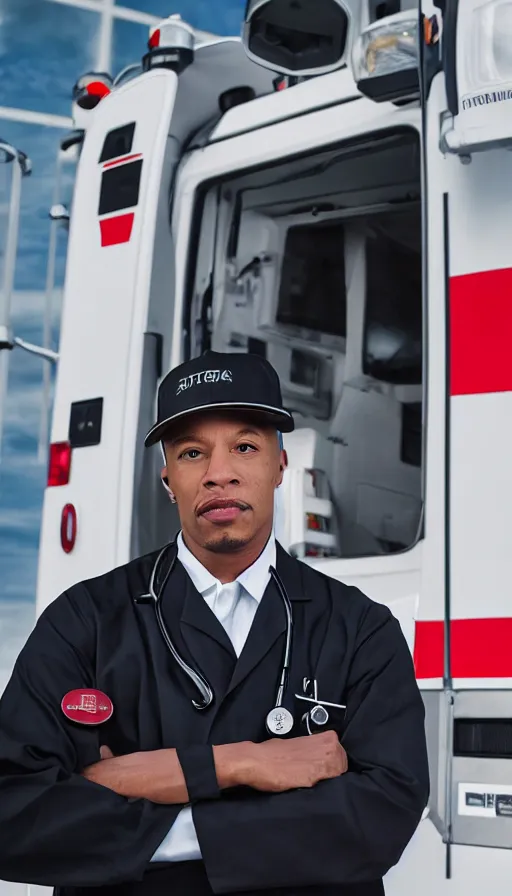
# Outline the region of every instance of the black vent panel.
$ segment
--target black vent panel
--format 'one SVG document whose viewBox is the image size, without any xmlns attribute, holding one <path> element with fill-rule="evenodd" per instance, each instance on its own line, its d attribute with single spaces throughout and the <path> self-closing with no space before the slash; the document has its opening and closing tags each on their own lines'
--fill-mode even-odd
<svg viewBox="0 0 512 896">
<path fill-rule="evenodd" d="M 485 719 L 481 720 L 465 719 L 456 719 L 454 727 L 454 755 L 461 757 L 492 758 L 512 758 L 512 719 Z"/>
</svg>

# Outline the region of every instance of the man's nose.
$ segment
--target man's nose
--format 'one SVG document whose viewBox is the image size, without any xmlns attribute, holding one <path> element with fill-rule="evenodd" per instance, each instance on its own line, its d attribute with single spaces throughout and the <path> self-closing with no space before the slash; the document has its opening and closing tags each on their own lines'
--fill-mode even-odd
<svg viewBox="0 0 512 896">
<path fill-rule="evenodd" d="M 210 488 L 215 486 L 225 488 L 231 485 L 239 483 L 234 463 L 234 460 L 229 450 L 221 447 L 217 447 L 211 452 L 210 461 L 203 482 L 205 486 Z"/>
</svg>

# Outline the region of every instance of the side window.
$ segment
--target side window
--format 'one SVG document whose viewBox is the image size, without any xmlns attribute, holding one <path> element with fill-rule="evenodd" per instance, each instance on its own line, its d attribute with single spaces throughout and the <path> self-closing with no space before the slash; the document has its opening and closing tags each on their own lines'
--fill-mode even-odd
<svg viewBox="0 0 512 896">
<path fill-rule="evenodd" d="M 143 160 L 138 160 L 110 168 L 102 173 L 100 196 L 98 214 L 103 215 L 135 207 L 138 203 Z"/>
<path fill-rule="evenodd" d="M 276 319 L 278 323 L 307 328 L 340 336 L 346 336 L 346 294 L 345 273 L 344 228 L 338 224 L 333 226 L 303 226 L 291 227 L 287 232 L 282 266 Z"/>
<path fill-rule="evenodd" d="M 369 0 L 369 21 L 372 23 L 386 17 L 411 9 L 416 9 L 418 4 L 416 0 Z"/>
<path fill-rule="evenodd" d="M 398 385 L 420 385 L 422 378 L 422 304 L 421 235 L 418 231 L 418 222 L 408 216 L 403 216 L 405 225 L 396 237 L 393 233 L 393 219 L 388 217 L 373 227 L 366 239 L 366 302 L 363 369 L 365 373 L 377 380 Z M 403 231 L 410 227 L 406 239 Z"/>
</svg>

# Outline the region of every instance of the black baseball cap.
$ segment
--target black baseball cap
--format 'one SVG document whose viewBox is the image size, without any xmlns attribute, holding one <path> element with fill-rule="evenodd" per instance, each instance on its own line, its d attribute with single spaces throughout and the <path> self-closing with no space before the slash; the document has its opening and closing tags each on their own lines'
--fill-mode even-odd
<svg viewBox="0 0 512 896">
<path fill-rule="evenodd" d="M 165 431 L 171 423 L 180 418 L 194 413 L 212 410 L 238 410 L 256 413 L 281 432 L 291 432 L 295 428 L 292 414 L 283 407 L 279 377 L 271 364 L 262 356 L 247 353 L 222 353 L 210 351 L 175 368 L 168 373 L 159 387 L 157 421 L 145 437 L 145 446 L 149 447 L 162 440 Z"/>
</svg>

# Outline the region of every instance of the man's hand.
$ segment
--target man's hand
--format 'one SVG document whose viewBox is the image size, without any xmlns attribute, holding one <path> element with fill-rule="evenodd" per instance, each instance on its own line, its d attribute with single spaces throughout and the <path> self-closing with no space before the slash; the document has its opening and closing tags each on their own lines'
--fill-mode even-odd
<svg viewBox="0 0 512 896">
<path fill-rule="evenodd" d="M 283 740 L 277 738 L 258 744 L 238 745 L 246 750 L 239 767 L 237 783 L 262 791 L 271 792 L 280 792 L 300 788 L 310 788 L 322 780 L 338 777 L 347 771 L 348 763 L 346 752 L 339 742 L 337 734 L 331 730 L 324 733 Z M 218 748 L 214 747 L 214 757 Z"/>
<path fill-rule="evenodd" d="M 100 750 L 101 760 L 84 769 L 82 775 L 88 780 L 108 788 L 120 795 L 128 798 L 143 799 L 162 804 L 188 803 L 188 793 L 182 770 L 175 750 L 170 749 L 135 753 L 114 757 L 108 746 L 102 746 Z"/>
</svg>

